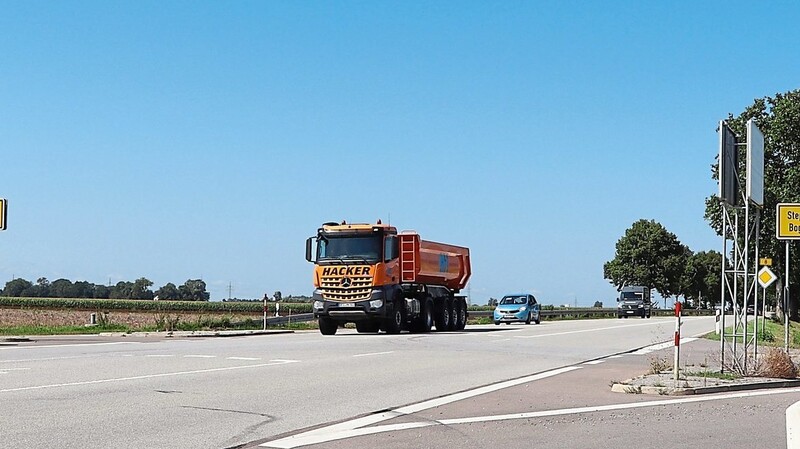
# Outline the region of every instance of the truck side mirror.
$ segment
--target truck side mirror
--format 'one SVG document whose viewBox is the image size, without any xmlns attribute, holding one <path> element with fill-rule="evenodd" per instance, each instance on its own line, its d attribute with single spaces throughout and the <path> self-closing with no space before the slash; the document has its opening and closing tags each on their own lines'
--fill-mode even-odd
<svg viewBox="0 0 800 449">
<path fill-rule="evenodd" d="M 313 237 L 309 237 L 306 241 L 306 259 L 308 262 L 312 262 L 312 241 Z"/>
</svg>

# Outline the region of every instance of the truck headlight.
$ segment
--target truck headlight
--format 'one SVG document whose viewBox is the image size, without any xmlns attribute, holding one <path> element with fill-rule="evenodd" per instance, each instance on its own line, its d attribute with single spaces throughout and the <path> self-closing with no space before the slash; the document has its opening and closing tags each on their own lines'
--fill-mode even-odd
<svg viewBox="0 0 800 449">
<path fill-rule="evenodd" d="M 319 310 L 323 309 L 324 304 L 323 301 L 318 301 L 318 300 L 313 302 L 313 307 L 314 309 Z"/>
<path fill-rule="evenodd" d="M 619 302 L 617 305 L 617 308 L 621 308 L 622 306 L 621 302 L 620 304 Z"/>
<path fill-rule="evenodd" d="M 371 300 L 369 303 L 371 308 L 376 309 L 378 309 L 382 307 L 383 305 L 383 300 L 379 299 L 375 299 L 377 300 Z"/>
</svg>

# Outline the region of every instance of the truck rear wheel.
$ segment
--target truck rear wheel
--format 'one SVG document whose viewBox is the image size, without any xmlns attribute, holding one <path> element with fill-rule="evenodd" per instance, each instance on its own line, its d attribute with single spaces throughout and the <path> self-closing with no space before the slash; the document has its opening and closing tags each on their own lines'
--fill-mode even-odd
<svg viewBox="0 0 800 449">
<path fill-rule="evenodd" d="M 451 329 L 452 313 L 452 304 L 449 299 L 445 299 L 436 307 L 435 324 L 437 332 L 446 331 Z"/>
<path fill-rule="evenodd" d="M 460 298 L 455 300 L 455 330 L 462 330 L 466 327 L 467 313 L 467 308 L 465 300 Z"/>
<path fill-rule="evenodd" d="M 322 335 L 334 335 L 338 328 L 338 323 L 335 321 L 328 317 L 321 316 L 319 319 L 319 328 Z"/>
</svg>

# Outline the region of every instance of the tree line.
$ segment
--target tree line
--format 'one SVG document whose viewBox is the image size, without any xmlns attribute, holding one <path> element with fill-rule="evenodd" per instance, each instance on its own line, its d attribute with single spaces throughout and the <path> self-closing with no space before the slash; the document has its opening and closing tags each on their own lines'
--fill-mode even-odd
<svg viewBox="0 0 800 449">
<path fill-rule="evenodd" d="M 41 277 L 34 283 L 22 278 L 17 278 L 7 282 L 2 292 L 2 296 L 11 297 L 71 298 L 120 299 L 161 300 L 208 301 L 210 296 L 206 289 L 206 283 L 200 279 L 190 279 L 180 286 L 169 282 L 155 291 L 151 289 L 153 282 L 143 277 L 132 282 L 126 281 L 121 281 L 112 286 L 91 283 L 86 281 L 79 281 L 73 282 L 67 279 L 60 279 L 50 282 L 47 278 Z"/>
<path fill-rule="evenodd" d="M 663 298 L 683 296 L 688 302 L 696 307 L 712 307 L 719 302 L 721 293 L 721 279 L 722 255 L 715 251 L 701 251 L 696 253 L 680 242 L 676 236 L 655 220 L 647 220 L 641 219 L 633 224 L 617 242 L 615 258 L 604 264 L 604 277 L 619 289 L 625 286 L 639 285 L 655 289 Z"/>
</svg>

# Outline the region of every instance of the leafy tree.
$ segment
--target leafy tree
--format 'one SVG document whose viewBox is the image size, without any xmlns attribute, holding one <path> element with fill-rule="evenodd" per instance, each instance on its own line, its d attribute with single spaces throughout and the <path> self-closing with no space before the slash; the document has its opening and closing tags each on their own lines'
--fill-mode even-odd
<svg viewBox="0 0 800 449">
<path fill-rule="evenodd" d="M 678 241 L 677 237 L 655 221 L 641 219 L 633 224 L 617 242 L 615 258 L 604 264 L 604 277 L 620 290 L 623 286 L 642 285 L 654 289 L 664 297 L 680 294 L 680 281 L 685 271 L 688 249 Z"/>
<path fill-rule="evenodd" d="M 25 292 L 25 296 L 36 297 L 50 297 L 50 283 L 48 279 L 44 277 L 41 277 L 37 279 L 36 285 L 33 286 Z"/>
<path fill-rule="evenodd" d="M 177 300 L 181 299 L 181 293 L 178 288 L 172 283 L 167 283 L 167 284 L 158 289 L 154 294 L 161 300 Z"/>
<path fill-rule="evenodd" d="M 282 293 L 279 291 L 275 291 L 273 295 L 273 297 L 274 301 L 278 302 L 282 300 Z"/>
<path fill-rule="evenodd" d="M 800 202 L 800 121 L 800 89 L 769 97 L 757 99 L 738 116 L 729 115 L 727 123 L 742 141 L 746 141 L 746 122 L 752 117 L 764 135 L 765 140 L 764 157 L 764 203 L 761 220 L 761 233 L 759 237 L 759 249 L 761 257 L 772 257 L 775 264 L 772 270 L 778 273 L 785 273 L 784 255 L 784 242 L 775 239 L 776 219 L 776 204 L 783 202 Z M 712 195 L 706 199 L 705 218 L 720 236 L 722 229 L 721 207 L 717 195 Z M 798 306 L 800 302 L 800 289 L 792 288 L 790 292 L 790 315 L 793 320 L 798 320 Z M 800 251 L 791 251 L 790 267 L 800 267 Z M 745 147 L 739 147 L 740 173 L 745 173 L 744 165 L 746 160 Z M 790 285 L 800 285 L 800 270 L 790 272 Z M 718 162 L 712 165 L 712 179 L 718 179 Z"/>
<path fill-rule="evenodd" d="M 153 299 L 153 293 L 149 287 L 153 286 L 153 282 L 143 277 L 136 280 L 133 284 L 130 295 L 130 299 Z"/>
<path fill-rule="evenodd" d="M 134 284 L 130 282 L 124 281 L 119 281 L 113 288 L 112 286 L 109 296 L 110 299 L 127 299 L 131 298 L 131 292 L 132 294 Z"/>
<path fill-rule="evenodd" d="M 705 305 L 710 308 L 718 303 L 721 295 L 721 281 L 720 277 L 722 260 L 722 256 L 719 252 L 713 251 L 703 251 L 693 254 L 688 260 L 682 295 L 698 307 Z"/>
<path fill-rule="evenodd" d="M 7 282 L 3 291 L 3 295 L 9 297 L 18 297 L 23 296 L 23 292 L 30 289 L 34 286 L 31 282 L 21 278 L 18 278 Z"/>
<path fill-rule="evenodd" d="M 601 308 L 603 307 L 603 303 L 600 301 L 596 301 L 593 306 L 595 308 Z"/>
<path fill-rule="evenodd" d="M 72 282 L 69 280 L 61 278 L 63 279 L 58 279 L 50 284 L 49 296 L 59 298 L 72 298 L 76 297 Z"/>
<path fill-rule="evenodd" d="M 92 297 L 99 299 L 109 299 L 111 290 L 108 286 L 98 284 L 93 286 L 93 290 Z"/>
<path fill-rule="evenodd" d="M 86 281 L 76 281 L 73 285 L 73 293 L 76 298 L 92 298 L 94 293 L 94 285 Z"/>
<path fill-rule="evenodd" d="M 189 279 L 184 284 L 179 287 L 180 295 L 182 300 L 207 301 L 210 299 L 210 295 L 206 290 L 206 283 L 199 279 L 193 280 Z"/>
</svg>

